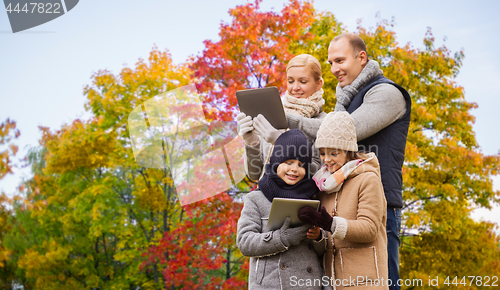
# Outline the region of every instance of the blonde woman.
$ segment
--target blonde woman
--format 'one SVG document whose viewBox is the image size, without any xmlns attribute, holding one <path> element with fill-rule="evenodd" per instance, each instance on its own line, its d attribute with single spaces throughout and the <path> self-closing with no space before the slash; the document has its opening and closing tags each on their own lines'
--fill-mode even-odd
<svg viewBox="0 0 500 290">
<path fill-rule="evenodd" d="M 282 99 L 284 108 L 286 113 L 302 116 L 315 119 L 323 119 L 326 115 L 321 108 L 325 102 L 323 98 L 323 82 L 320 62 L 314 56 L 306 54 L 301 54 L 291 59 L 288 64 L 286 69 L 287 77 L 287 89 Z M 277 130 L 268 122 L 264 116 L 259 115 L 253 119 L 243 113 L 239 113 L 236 118 L 239 128 L 239 133 L 245 141 L 245 153 L 246 151 L 245 166 L 246 172 L 249 178 L 253 180 L 258 180 L 262 173 L 263 166 L 266 162 L 271 146 L 275 141 L 283 132 L 283 130 Z M 320 168 L 320 161 L 318 153 L 313 144 L 313 160 L 309 171 L 312 175 Z"/>
</svg>

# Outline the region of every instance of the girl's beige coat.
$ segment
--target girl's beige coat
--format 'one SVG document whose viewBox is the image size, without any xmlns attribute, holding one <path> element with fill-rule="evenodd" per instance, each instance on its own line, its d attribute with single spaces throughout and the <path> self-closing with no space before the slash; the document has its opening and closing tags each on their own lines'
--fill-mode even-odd
<svg viewBox="0 0 500 290">
<path fill-rule="evenodd" d="M 381 181 L 379 163 L 374 153 L 362 154 L 364 161 L 358 165 L 354 171 L 348 176 L 339 192 L 330 194 L 323 192 L 319 193 L 319 199 L 331 214 L 335 208 L 337 213 L 335 218 L 336 224 L 335 232 L 329 236 L 327 243 L 327 251 L 324 257 L 324 264 L 327 274 L 332 277 L 337 289 L 342 289 L 347 286 L 347 289 L 388 289 L 387 284 L 388 274 L 386 220 L 387 210 L 385 197 Z"/>
</svg>

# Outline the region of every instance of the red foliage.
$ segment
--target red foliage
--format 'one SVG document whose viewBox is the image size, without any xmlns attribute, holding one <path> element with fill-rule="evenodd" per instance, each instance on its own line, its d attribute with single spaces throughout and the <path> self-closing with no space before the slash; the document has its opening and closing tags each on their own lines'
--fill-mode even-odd
<svg viewBox="0 0 500 290">
<path fill-rule="evenodd" d="M 217 275 L 227 261 L 226 256 L 228 248 L 233 248 L 235 243 L 235 230 L 242 206 L 225 193 L 222 193 L 213 197 L 183 207 L 183 220 L 174 225 L 175 229 L 165 234 L 159 245 L 150 247 L 145 255 L 151 264 L 157 262 L 164 266 L 163 273 L 166 286 L 182 287 L 184 289 L 220 289 L 221 285 L 240 285 L 247 282 L 235 277 L 224 282 L 223 277 L 226 275 Z"/>
</svg>

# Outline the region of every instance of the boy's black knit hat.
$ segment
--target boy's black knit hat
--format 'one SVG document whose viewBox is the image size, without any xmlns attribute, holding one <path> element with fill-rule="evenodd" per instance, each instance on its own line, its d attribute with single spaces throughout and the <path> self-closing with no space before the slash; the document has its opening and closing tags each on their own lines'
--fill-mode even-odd
<svg viewBox="0 0 500 290">
<path fill-rule="evenodd" d="M 303 166 L 306 170 L 306 177 L 312 158 L 312 150 L 311 145 L 307 138 L 301 130 L 295 129 L 290 130 L 285 132 L 279 136 L 275 142 L 274 148 L 269 161 L 273 172 L 276 172 L 278 165 L 286 161 L 293 159 L 298 160 L 302 162 Z"/>
</svg>

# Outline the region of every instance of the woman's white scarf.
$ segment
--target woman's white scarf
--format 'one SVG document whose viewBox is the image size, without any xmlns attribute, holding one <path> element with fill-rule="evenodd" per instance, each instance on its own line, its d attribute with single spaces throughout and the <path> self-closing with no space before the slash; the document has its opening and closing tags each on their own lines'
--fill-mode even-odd
<svg viewBox="0 0 500 290">
<path fill-rule="evenodd" d="M 320 89 L 310 96 L 306 98 L 299 98 L 292 96 L 286 91 L 283 101 L 283 105 L 286 113 L 290 113 L 296 115 L 305 116 L 303 117 L 311 118 L 317 115 L 321 112 L 322 107 L 325 103 L 323 96 L 323 89 Z"/>
</svg>

